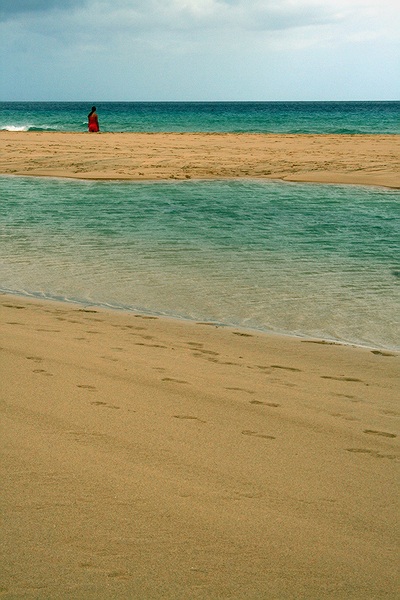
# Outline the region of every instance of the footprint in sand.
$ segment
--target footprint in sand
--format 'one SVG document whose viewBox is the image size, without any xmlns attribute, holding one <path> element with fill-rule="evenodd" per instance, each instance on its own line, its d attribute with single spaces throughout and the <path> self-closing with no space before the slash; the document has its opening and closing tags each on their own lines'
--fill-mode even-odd
<svg viewBox="0 0 400 600">
<path fill-rule="evenodd" d="M 201 359 L 209 362 L 220 363 L 220 362 L 216 357 L 204 355 L 205 354 L 200 354 L 195 348 L 194 350 L 196 351 L 192 352 L 192 356 L 196 358 L 201 358 Z"/>
<path fill-rule="evenodd" d="M 207 422 L 195 416 L 187 415 L 173 415 L 173 418 L 185 420 L 194 420 L 198 421 L 202 423 L 206 423 Z"/>
<path fill-rule="evenodd" d="M 310 343 L 324 345 L 341 345 L 341 344 L 336 342 L 332 342 L 321 340 L 302 340 L 302 343 Z"/>
<path fill-rule="evenodd" d="M 396 438 L 397 436 L 396 434 L 392 434 L 392 433 L 375 430 L 371 430 L 367 429 L 368 430 L 364 430 L 364 432 L 365 434 L 381 436 L 391 438 Z"/>
<path fill-rule="evenodd" d="M 269 367 L 276 369 L 281 369 L 296 372 L 301 372 L 301 369 L 279 365 L 272 365 Z"/>
<path fill-rule="evenodd" d="M 44 369 L 34 369 L 33 372 L 35 373 L 39 373 L 46 376 L 53 376 L 53 374 L 48 372 Z"/>
<path fill-rule="evenodd" d="M 190 346 L 192 346 L 196 348 L 201 348 L 205 345 L 203 343 L 193 342 L 188 342 L 186 343 Z"/>
<path fill-rule="evenodd" d="M 332 395 L 334 396 L 344 398 L 349 400 L 354 403 L 362 402 L 364 401 L 360 399 L 355 396 L 351 395 L 336 393 Z"/>
<path fill-rule="evenodd" d="M 254 431 L 248 430 L 243 430 L 242 433 L 243 435 L 255 437 L 264 439 L 268 439 L 272 440 L 277 439 L 273 436 L 262 434 Z"/>
<path fill-rule="evenodd" d="M 162 381 L 178 383 L 183 384 L 189 384 L 189 382 L 185 380 L 175 379 L 176 378 L 164 377 L 166 378 L 162 378 Z"/>
<path fill-rule="evenodd" d="M 340 381 L 351 382 L 364 383 L 363 381 L 357 378 L 346 377 L 342 376 L 321 376 L 321 378 L 326 379 Z"/>
<path fill-rule="evenodd" d="M 92 404 L 90 405 L 100 406 L 111 409 L 120 409 L 120 407 L 115 405 L 110 405 L 105 402 L 101 401 L 95 401 L 90 403 Z"/>
<path fill-rule="evenodd" d="M 357 418 L 350 415 L 347 415 L 343 413 L 329 413 L 331 417 L 338 418 L 348 421 L 359 421 L 361 420 Z"/>
<path fill-rule="evenodd" d="M 244 392 L 249 394 L 253 394 L 257 393 L 255 391 L 242 388 L 238 387 L 227 387 L 224 389 L 232 391 L 237 391 Z"/>
<path fill-rule="evenodd" d="M 276 408 L 280 406 L 280 404 L 275 403 L 271 403 L 257 400 L 253 400 L 249 402 L 251 403 L 249 404 L 259 405 L 263 405 Z"/>
<path fill-rule="evenodd" d="M 160 344 L 152 344 L 141 342 L 135 342 L 134 345 L 157 348 L 165 349 L 168 347 Z"/>
<path fill-rule="evenodd" d="M 380 412 L 383 414 L 390 416 L 397 417 L 399 417 L 400 415 L 400 413 L 396 411 L 384 409 L 383 408 Z"/>
<path fill-rule="evenodd" d="M 243 337 L 254 337 L 253 335 L 245 333 L 239 332 L 233 332 L 233 335 L 235 335 Z"/>
<path fill-rule="evenodd" d="M 121 580 L 126 580 L 130 578 L 131 576 L 131 574 L 127 571 L 112 571 L 107 574 L 107 577 L 111 578 L 115 578 Z"/>
<path fill-rule="evenodd" d="M 21 309 L 25 309 L 25 307 L 24 306 L 20 306 L 11 304 L 2 304 L 3 307 L 12 308 L 19 310 Z"/>
<path fill-rule="evenodd" d="M 396 459 L 396 455 L 388 454 L 383 454 L 374 450 L 361 448 L 347 448 L 346 450 L 349 452 L 359 454 L 366 454 L 375 458 L 386 459 L 394 460 Z"/>
<path fill-rule="evenodd" d="M 83 389 L 90 391 L 95 391 L 98 389 L 95 386 L 83 384 L 78 384 L 77 387 Z"/>
</svg>

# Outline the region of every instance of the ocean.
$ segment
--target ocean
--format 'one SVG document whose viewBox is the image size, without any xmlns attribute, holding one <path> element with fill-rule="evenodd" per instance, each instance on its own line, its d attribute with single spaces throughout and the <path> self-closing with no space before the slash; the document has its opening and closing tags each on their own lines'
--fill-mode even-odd
<svg viewBox="0 0 400 600">
<path fill-rule="evenodd" d="M 376 187 L 247 181 L 101 182 L 7 176 L 0 176 L 0 291 L 26 296 L 60 300 L 241 327 L 268 332 L 331 340 L 377 348 L 400 349 L 400 191 Z M 117 131 L 241 131 L 299 133 L 400 133 L 399 103 L 97 103 L 102 130 Z M 0 103 L 0 129 L 86 131 L 86 116 L 91 107 L 90 103 Z"/>
<path fill-rule="evenodd" d="M 0 102 L 0 130 L 20 131 L 87 131 L 87 116 L 93 103 L 96 105 L 102 131 L 116 132 L 135 131 L 158 132 L 162 131 L 177 132 L 189 131 L 195 132 L 301 133 L 400 134 L 400 102 L 181 102 L 95 102 L 60 102 L 56 103 L 34 102 Z"/>
</svg>

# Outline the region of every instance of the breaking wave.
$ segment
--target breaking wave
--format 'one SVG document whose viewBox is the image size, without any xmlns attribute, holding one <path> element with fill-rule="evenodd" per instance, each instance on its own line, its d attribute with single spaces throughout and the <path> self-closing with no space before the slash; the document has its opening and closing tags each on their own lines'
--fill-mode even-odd
<svg viewBox="0 0 400 600">
<path fill-rule="evenodd" d="M 19 125 L 0 125 L 0 131 L 19 132 L 24 131 L 22 132 L 29 131 L 59 131 L 60 129 L 56 127 L 41 126 Z"/>
</svg>

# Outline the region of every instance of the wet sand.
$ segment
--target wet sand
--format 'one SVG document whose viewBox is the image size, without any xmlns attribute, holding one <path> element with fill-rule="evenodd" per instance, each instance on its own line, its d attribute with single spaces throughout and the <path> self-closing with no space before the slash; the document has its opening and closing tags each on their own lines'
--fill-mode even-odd
<svg viewBox="0 0 400 600">
<path fill-rule="evenodd" d="M 377 185 L 400 188 L 400 135 L 296 135 L 213 133 L 106 133 L 14 132 L 1 131 L 0 136 L 0 174 L 69 177 L 87 179 L 141 180 L 184 179 L 258 178 L 305 182 Z"/>
<path fill-rule="evenodd" d="M 397 597 L 398 520 L 397 502 L 399 353 L 298 339 L 210 325 L 2 295 L 0 299 L 1 423 L 2 521 L 1 598 L 98 600 L 120 598 L 132 599 L 211 600 L 235 599 L 374 600 Z"/>
</svg>

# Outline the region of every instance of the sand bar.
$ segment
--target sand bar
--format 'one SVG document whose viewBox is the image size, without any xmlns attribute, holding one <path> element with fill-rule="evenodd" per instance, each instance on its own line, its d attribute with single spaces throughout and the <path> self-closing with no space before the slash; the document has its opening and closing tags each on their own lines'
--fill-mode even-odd
<svg viewBox="0 0 400 600">
<path fill-rule="evenodd" d="M 204 133 L 108 133 L 13 132 L 1 131 L 0 136 L 0 174 L 70 177 L 84 179 L 108 179 L 125 180 L 252 178 L 280 179 L 288 181 L 377 185 L 400 188 L 400 135 L 320 135 Z"/>
<path fill-rule="evenodd" d="M 97 600 L 121 598 L 185 600 L 189 599 L 375 600 L 397 597 L 398 506 L 397 502 L 399 353 L 276 336 L 223 327 L 0 295 L 1 348 L 0 353 L 2 520 L 1 596 L 7 598 Z"/>
</svg>

